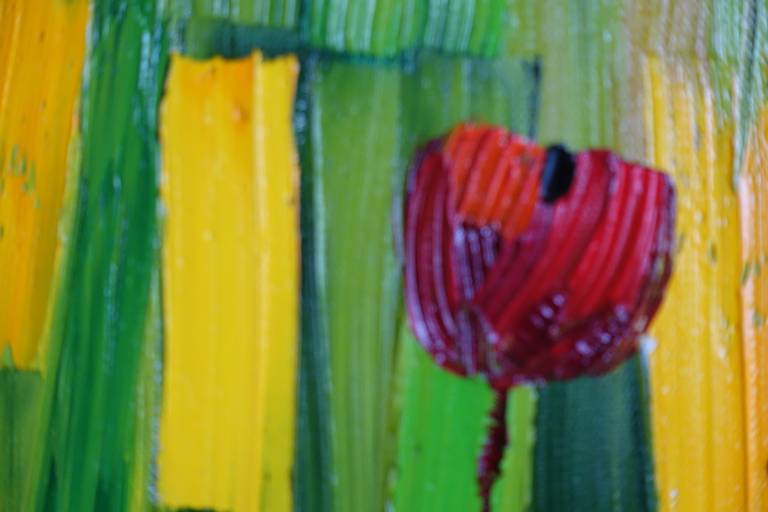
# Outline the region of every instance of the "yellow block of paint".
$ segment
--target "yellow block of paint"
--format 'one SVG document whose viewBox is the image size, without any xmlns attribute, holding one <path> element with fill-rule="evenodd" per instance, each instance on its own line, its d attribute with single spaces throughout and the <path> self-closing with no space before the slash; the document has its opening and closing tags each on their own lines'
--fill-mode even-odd
<svg viewBox="0 0 768 512">
<path fill-rule="evenodd" d="M 164 505 L 239 511 L 290 511 L 294 433 L 299 291 L 298 166 L 291 124 L 298 66 L 293 56 L 265 62 L 256 53 L 246 59 L 194 61 L 176 55 L 172 59 L 161 116 L 162 170 L 161 194 L 165 212 L 162 259 L 165 336 L 164 387 L 160 430 L 158 491 Z"/>
<path fill-rule="evenodd" d="M 709 83 L 704 65 L 662 62 L 653 57 L 644 61 L 644 96 L 649 163 L 673 175 L 678 192 L 677 249 L 674 272 L 665 301 L 651 331 L 658 343 L 651 356 L 652 432 L 659 506 L 661 511 L 706 512 L 745 510 L 747 495 L 745 467 L 742 317 L 739 297 L 741 265 L 738 197 L 732 187 L 732 126 L 718 116 L 713 89 Z"/>
<path fill-rule="evenodd" d="M 0 290 L 0 354 L 9 351 L 14 365 L 21 368 L 40 367 L 43 331 L 52 289 L 56 253 L 62 242 L 57 229 L 64 195 L 70 142 L 77 131 L 77 105 L 80 92 L 89 4 L 86 0 L 3 0 L 0 4 Z"/>
</svg>

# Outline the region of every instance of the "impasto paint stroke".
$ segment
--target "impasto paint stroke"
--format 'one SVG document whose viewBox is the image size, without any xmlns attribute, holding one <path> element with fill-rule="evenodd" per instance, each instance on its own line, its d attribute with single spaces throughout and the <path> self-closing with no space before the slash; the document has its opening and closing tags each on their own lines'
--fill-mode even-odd
<svg viewBox="0 0 768 512">
<path fill-rule="evenodd" d="M 291 120 L 298 68 L 294 57 L 265 62 L 257 52 L 247 59 L 195 61 L 177 55 L 172 61 L 161 118 L 163 175 L 161 188 L 164 207 L 163 288 L 165 338 L 164 385 L 159 444 L 158 489 L 161 502 L 169 506 L 245 510 L 289 510 L 291 506 L 291 472 L 293 451 L 298 311 L 298 170 Z"/>
</svg>

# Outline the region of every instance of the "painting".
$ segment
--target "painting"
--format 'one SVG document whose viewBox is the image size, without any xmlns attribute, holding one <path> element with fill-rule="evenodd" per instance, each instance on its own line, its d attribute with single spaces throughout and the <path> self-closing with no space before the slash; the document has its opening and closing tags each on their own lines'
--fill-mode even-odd
<svg viewBox="0 0 768 512">
<path fill-rule="evenodd" d="M 768 506 L 768 5 L 756 0 L 0 0 L 0 511 L 16 511 L 499 512 L 762 512 Z"/>
</svg>

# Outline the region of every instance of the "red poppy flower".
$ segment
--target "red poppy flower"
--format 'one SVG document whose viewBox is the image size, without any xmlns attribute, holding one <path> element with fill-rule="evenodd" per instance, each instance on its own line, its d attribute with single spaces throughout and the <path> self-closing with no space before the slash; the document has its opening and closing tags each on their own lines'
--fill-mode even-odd
<svg viewBox="0 0 768 512">
<path fill-rule="evenodd" d="M 418 341 L 439 365 L 461 376 L 482 374 L 500 397 L 493 412 L 488 441 L 479 462 L 478 480 L 487 511 L 491 483 L 496 478 L 506 436 L 503 422 L 507 390 L 514 385 L 602 374 L 614 368 L 637 350 L 637 337 L 644 332 L 658 307 L 671 272 L 674 229 L 675 194 L 672 182 L 662 173 L 624 161 L 609 151 L 591 150 L 572 155 L 559 145 L 545 148 L 494 126 L 461 124 L 445 137 L 430 142 L 415 158 L 407 182 L 404 217 L 405 297 L 410 325 Z"/>
</svg>

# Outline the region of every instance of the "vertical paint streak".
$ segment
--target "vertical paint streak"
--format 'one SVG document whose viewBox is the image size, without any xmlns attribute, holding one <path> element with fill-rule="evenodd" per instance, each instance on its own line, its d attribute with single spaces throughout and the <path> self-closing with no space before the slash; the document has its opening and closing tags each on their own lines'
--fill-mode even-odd
<svg viewBox="0 0 768 512">
<path fill-rule="evenodd" d="M 745 389 L 745 423 L 747 459 L 748 512 L 758 512 L 768 508 L 768 392 L 768 285 L 768 212 L 768 125 L 768 109 L 763 105 L 748 143 L 744 168 L 739 179 L 739 192 L 741 217 L 742 255 L 741 293 L 742 301 L 743 349 Z"/>
<path fill-rule="evenodd" d="M 675 272 L 665 301 L 651 332 L 659 343 L 651 357 L 651 373 L 654 445 L 660 506 L 663 511 L 700 511 L 745 510 L 746 503 L 742 347 L 741 339 L 739 207 L 731 182 L 733 127 L 717 115 L 712 89 L 703 70 L 680 63 L 666 64 L 654 57 L 644 61 L 646 120 L 649 164 L 668 170 L 674 178 L 678 193 L 678 249 Z"/>
<path fill-rule="evenodd" d="M 332 62 L 325 62 L 314 68 L 310 81 L 311 98 L 310 143 L 313 192 L 315 258 L 313 267 L 317 274 L 317 306 L 327 332 L 330 382 L 331 439 L 333 462 L 333 508 L 338 511 L 380 510 L 384 507 L 386 478 L 391 455 L 390 428 L 392 373 L 399 314 L 399 270 L 394 260 L 391 225 L 393 170 L 400 168 L 399 121 L 400 76 L 394 67 Z M 303 339 L 304 344 L 322 344 L 324 338 Z"/>
<path fill-rule="evenodd" d="M 65 183 L 68 150 L 72 134 L 77 130 L 76 104 L 79 96 L 85 47 L 85 31 L 88 14 L 88 1 L 7 0 L 0 5 L 0 134 L 0 282 L 4 292 L 0 294 L 0 353 L 9 349 L 13 364 L 21 368 L 40 367 L 43 361 L 37 350 L 46 343 L 41 337 L 51 295 L 54 258 L 58 245 L 57 230 Z"/>
<path fill-rule="evenodd" d="M 259 299 L 258 319 L 259 323 L 260 398 L 263 429 L 261 474 L 262 482 L 261 511 L 292 511 L 292 473 L 296 411 L 299 271 L 299 174 L 292 123 L 298 71 L 298 62 L 291 56 L 264 63 L 256 70 L 255 107 L 259 120 L 255 125 L 257 231 Z"/>
<path fill-rule="evenodd" d="M 245 59 L 198 61 L 174 57 L 162 113 L 163 168 L 162 197 L 167 210 L 163 252 L 165 331 L 165 376 L 159 452 L 159 492 L 162 502 L 169 505 L 245 510 L 291 510 L 290 478 L 293 444 L 298 279 L 297 170 L 291 122 L 297 67 L 293 57 L 262 64 L 259 53 Z"/>
</svg>

